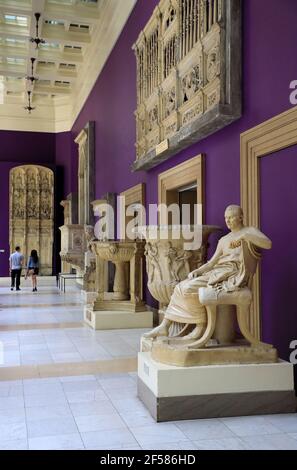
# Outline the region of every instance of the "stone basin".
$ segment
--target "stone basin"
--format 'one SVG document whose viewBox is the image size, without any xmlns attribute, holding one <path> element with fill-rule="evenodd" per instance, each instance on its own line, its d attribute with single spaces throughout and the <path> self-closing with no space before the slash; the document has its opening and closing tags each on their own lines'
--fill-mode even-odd
<svg viewBox="0 0 297 470">
<path fill-rule="evenodd" d="M 115 263 L 129 262 L 134 255 L 135 251 L 135 247 L 134 242 L 118 241 L 111 241 L 105 242 L 97 241 L 92 243 L 96 253 L 101 259 Z"/>
<path fill-rule="evenodd" d="M 129 276 L 130 262 L 135 255 L 140 246 L 143 251 L 144 241 L 138 241 L 132 240 L 130 241 L 95 241 L 91 243 L 92 250 L 102 261 L 111 262 L 115 265 L 115 272 L 112 296 L 113 300 L 129 300 L 130 296 L 129 287 Z"/>
</svg>

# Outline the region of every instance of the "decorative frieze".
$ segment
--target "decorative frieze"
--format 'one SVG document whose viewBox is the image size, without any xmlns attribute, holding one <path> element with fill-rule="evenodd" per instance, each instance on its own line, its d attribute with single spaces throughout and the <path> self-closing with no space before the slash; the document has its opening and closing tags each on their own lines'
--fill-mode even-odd
<svg viewBox="0 0 297 470">
<path fill-rule="evenodd" d="M 161 0 L 145 28 L 140 34 L 134 46 L 137 64 L 137 109 L 135 113 L 137 130 L 136 159 L 133 165 L 134 171 L 152 168 L 191 143 L 198 141 L 239 118 L 241 113 L 241 0 Z M 169 138 L 169 148 L 158 156 L 155 149 L 163 140 Z"/>
</svg>

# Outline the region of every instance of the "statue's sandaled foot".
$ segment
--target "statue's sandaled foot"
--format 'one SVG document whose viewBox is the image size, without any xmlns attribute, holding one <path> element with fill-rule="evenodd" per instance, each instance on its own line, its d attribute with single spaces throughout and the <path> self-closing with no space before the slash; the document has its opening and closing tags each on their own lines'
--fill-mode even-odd
<svg viewBox="0 0 297 470">
<path fill-rule="evenodd" d="M 168 326 L 161 323 L 160 325 L 155 328 L 151 331 L 143 334 L 143 337 L 146 338 L 154 339 L 155 338 L 164 336 L 168 336 L 169 330 Z"/>
<path fill-rule="evenodd" d="M 203 325 L 196 325 L 196 326 L 192 331 L 192 332 L 185 336 L 184 337 L 183 339 L 188 340 L 196 340 L 200 338 L 203 334 L 205 330 L 205 326 Z"/>
<path fill-rule="evenodd" d="M 205 331 L 205 326 L 203 325 L 196 325 L 196 327 L 188 334 L 182 337 L 178 337 L 171 339 L 170 340 L 170 344 L 173 345 L 181 345 L 186 344 L 186 345 L 201 338 L 203 335 Z"/>
</svg>

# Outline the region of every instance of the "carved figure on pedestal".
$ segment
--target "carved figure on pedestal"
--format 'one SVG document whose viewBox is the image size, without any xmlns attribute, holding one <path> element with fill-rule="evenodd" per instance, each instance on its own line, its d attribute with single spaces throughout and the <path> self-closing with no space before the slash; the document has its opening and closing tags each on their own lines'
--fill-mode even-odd
<svg viewBox="0 0 297 470">
<path fill-rule="evenodd" d="M 148 282 L 150 285 L 155 279 L 155 278 L 156 273 L 160 280 L 162 280 L 162 274 L 159 263 L 158 258 L 158 248 L 150 243 L 148 242 L 145 247 L 146 265 L 147 266 Z"/>
<path fill-rule="evenodd" d="M 40 214 L 42 219 L 50 219 L 52 214 L 51 213 L 51 208 L 52 210 L 51 204 L 51 200 L 48 195 L 48 193 L 46 193 L 42 192 L 40 196 Z"/>
<path fill-rule="evenodd" d="M 84 225 L 84 231 L 86 243 L 85 262 L 84 260 L 85 268 L 83 278 L 83 290 L 87 293 L 95 293 L 96 288 L 95 283 L 96 285 L 96 257 L 92 250 L 92 247 L 91 243 L 96 240 L 94 232 L 94 227 L 91 225 Z"/>
<path fill-rule="evenodd" d="M 27 195 L 27 216 L 28 218 L 37 219 L 38 217 L 38 202 L 36 196 L 36 194 L 28 192 Z"/>
<path fill-rule="evenodd" d="M 219 57 L 219 53 L 217 49 L 215 49 L 208 55 L 207 62 L 207 80 L 210 82 L 214 80 L 220 73 L 220 65 L 218 57 Z"/>
<path fill-rule="evenodd" d="M 166 117 L 170 116 L 173 111 L 175 110 L 176 106 L 176 94 L 175 87 L 172 88 L 172 89 L 165 94 L 164 104 L 165 108 L 165 117 Z"/>
<path fill-rule="evenodd" d="M 151 131 L 152 131 L 157 124 L 158 122 L 158 107 L 156 106 L 151 110 L 149 111 L 148 118 L 148 130 Z"/>
<path fill-rule="evenodd" d="M 96 238 L 94 232 L 94 227 L 91 225 L 85 225 L 85 234 L 86 240 L 87 250 L 91 252 L 91 242 L 96 240 Z"/>
<path fill-rule="evenodd" d="M 182 80 L 182 81 L 183 102 L 186 102 L 191 99 L 201 86 L 202 85 L 201 70 L 199 65 L 196 65 Z"/>
<path fill-rule="evenodd" d="M 192 251 L 180 249 L 179 250 L 173 247 L 170 247 L 168 251 L 167 256 L 169 260 L 169 267 L 172 277 L 175 281 L 179 281 L 180 280 L 179 273 L 182 268 L 186 265 L 186 270 L 190 271 L 189 270 L 189 261 L 193 255 Z"/>
<path fill-rule="evenodd" d="M 260 255 L 257 249 L 270 249 L 272 244 L 270 240 L 255 227 L 244 227 L 243 222 L 243 212 L 239 206 L 231 205 L 225 210 L 225 220 L 230 233 L 219 240 L 216 252 L 209 262 L 189 274 L 188 278 L 176 286 L 165 314 L 165 318 L 161 324 L 143 337 L 154 338 L 162 336 L 169 336 L 170 327 L 173 322 L 181 323 L 187 325 L 192 325 L 192 332 L 180 339 L 181 341 L 193 340 L 192 347 L 204 347 L 214 330 L 216 314 L 215 308 L 220 302 L 220 298 L 222 304 L 232 304 L 250 306 L 251 300 L 251 283 Z M 246 326 L 247 318 L 243 319 L 242 315 L 237 314 L 240 328 L 242 333 L 249 342 L 256 344 L 258 341 L 250 335 Z M 207 309 L 207 316 L 204 305 L 212 304 L 213 308 Z M 245 318 L 249 312 L 245 311 Z"/>
</svg>

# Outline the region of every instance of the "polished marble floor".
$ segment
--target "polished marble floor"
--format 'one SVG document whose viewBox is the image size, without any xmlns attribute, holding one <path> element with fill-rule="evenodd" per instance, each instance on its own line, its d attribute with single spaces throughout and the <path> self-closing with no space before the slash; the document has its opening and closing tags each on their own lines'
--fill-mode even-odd
<svg viewBox="0 0 297 470">
<path fill-rule="evenodd" d="M 286 449 L 297 450 L 297 415 L 279 415 L 156 423 L 136 396 L 136 360 L 140 336 L 143 330 L 94 331 L 83 325 L 81 296 L 76 287 L 69 285 L 65 294 L 58 291 L 53 280 L 47 283 L 43 282 L 37 294 L 33 294 L 28 284 L 24 284 L 21 292 L 10 292 L 2 279 L 0 285 L 0 343 L 3 347 L 3 362 L 0 369 L 0 449 L 138 449 L 171 450 L 216 449 Z"/>
</svg>

